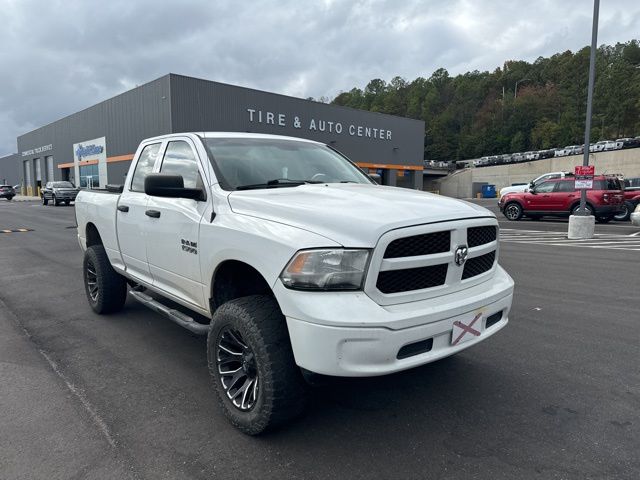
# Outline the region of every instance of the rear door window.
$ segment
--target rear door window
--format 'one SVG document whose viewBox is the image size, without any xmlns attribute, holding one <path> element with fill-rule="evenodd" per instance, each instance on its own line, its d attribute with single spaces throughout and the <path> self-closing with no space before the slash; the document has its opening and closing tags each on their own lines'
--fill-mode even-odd
<svg viewBox="0 0 640 480">
<path fill-rule="evenodd" d="M 567 180 L 563 181 L 557 182 L 557 186 L 555 192 L 574 192 L 575 190 L 575 184 L 574 180 Z"/>
</svg>

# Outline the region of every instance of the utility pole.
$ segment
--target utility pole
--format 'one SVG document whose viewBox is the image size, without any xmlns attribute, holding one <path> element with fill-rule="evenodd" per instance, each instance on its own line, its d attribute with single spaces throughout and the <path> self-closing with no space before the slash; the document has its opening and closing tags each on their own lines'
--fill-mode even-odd
<svg viewBox="0 0 640 480">
<path fill-rule="evenodd" d="M 599 7 L 599 0 L 594 0 L 594 4 L 592 28 L 592 40 L 591 44 L 589 74 L 586 116 L 585 127 L 583 162 L 583 167 L 588 167 L 589 163 L 589 153 L 593 94 L 595 71 L 595 58 L 597 46 L 597 38 Z M 595 229 L 595 219 L 593 215 L 587 213 L 586 204 L 586 189 L 582 188 L 580 198 L 580 205 L 575 215 L 571 215 L 569 219 L 568 232 L 568 239 L 580 239 L 593 238 Z"/>
<path fill-rule="evenodd" d="M 583 166 L 589 166 L 589 156 L 590 136 L 592 113 L 592 106 L 595 72 L 595 58 L 597 46 L 598 17 L 599 15 L 599 0 L 594 0 L 594 6 L 592 30 L 592 38 L 590 54 L 587 106 L 585 126 L 583 162 Z M 587 216 L 586 205 L 586 189 L 581 189 L 580 215 Z"/>
</svg>

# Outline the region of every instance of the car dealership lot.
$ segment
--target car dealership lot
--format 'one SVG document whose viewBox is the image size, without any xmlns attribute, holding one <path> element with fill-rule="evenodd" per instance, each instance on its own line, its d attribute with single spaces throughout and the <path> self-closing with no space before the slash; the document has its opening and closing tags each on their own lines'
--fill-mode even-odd
<svg viewBox="0 0 640 480">
<path fill-rule="evenodd" d="M 212 478 L 483 478 L 636 478 L 640 475 L 638 413 L 640 408 L 638 267 L 640 251 L 624 246 L 640 244 L 630 223 L 597 225 L 597 244 L 615 247 L 589 248 L 563 241 L 567 220 L 509 222 L 498 212 L 504 240 L 501 244 L 500 261 L 517 283 L 510 324 L 493 338 L 449 359 L 389 377 L 329 381 L 325 387 L 315 389 L 306 415 L 288 427 L 257 438 L 246 437 L 228 424 L 215 403 L 204 358 L 206 342 L 130 300 L 122 314 L 103 318 L 92 313 L 86 301 L 81 276 L 81 253 L 75 238 L 73 207 L 44 207 L 34 202 L 0 202 L 0 229 L 33 229 L 26 232 L 0 233 L 0 411 L 9 413 L 0 417 L 0 470 L 2 478 Z M 496 200 L 479 202 L 497 212 Z"/>
</svg>

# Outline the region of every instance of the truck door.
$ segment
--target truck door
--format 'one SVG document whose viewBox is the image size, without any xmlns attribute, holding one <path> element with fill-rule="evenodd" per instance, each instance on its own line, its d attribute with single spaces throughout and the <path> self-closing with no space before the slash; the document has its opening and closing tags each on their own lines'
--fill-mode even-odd
<svg viewBox="0 0 640 480">
<path fill-rule="evenodd" d="M 551 181 L 546 181 L 535 185 L 535 193 L 529 192 L 525 194 L 526 210 L 535 211 L 553 211 L 552 204 L 551 193 L 555 187 L 555 182 Z"/>
<path fill-rule="evenodd" d="M 144 177 L 153 171 L 161 149 L 162 142 L 145 145 L 138 158 L 133 175 L 127 181 L 118 203 L 116 214 L 118 241 L 123 261 L 128 272 L 135 277 L 143 281 L 151 284 L 153 280 L 148 266 L 145 225 L 149 219 L 145 214 L 147 209 L 148 197 L 144 192 Z"/>
<path fill-rule="evenodd" d="M 202 308 L 207 308 L 200 267 L 199 244 L 199 233 L 200 223 L 209 202 L 183 198 L 168 198 L 149 196 L 147 211 L 154 216 L 145 218 L 147 249 L 150 271 L 154 281 L 154 286 Z M 205 190 L 203 180 L 205 176 L 195 147 L 190 139 L 177 137 L 168 143 L 159 169 L 160 173 L 165 173 L 183 176 L 184 188 L 200 188 Z"/>
</svg>

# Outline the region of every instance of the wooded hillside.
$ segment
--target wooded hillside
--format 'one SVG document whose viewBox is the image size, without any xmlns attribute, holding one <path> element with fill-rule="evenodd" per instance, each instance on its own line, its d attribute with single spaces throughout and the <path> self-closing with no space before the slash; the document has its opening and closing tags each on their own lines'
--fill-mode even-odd
<svg viewBox="0 0 640 480">
<path fill-rule="evenodd" d="M 428 79 L 418 78 L 410 82 L 398 76 L 389 82 L 379 79 L 371 80 L 363 90 L 356 88 L 338 95 L 331 103 L 367 110 L 421 119 L 426 122 L 425 143 L 425 160 L 455 160 L 529 150 L 535 150 L 583 143 L 589 63 L 589 46 L 574 53 L 568 51 L 546 58 L 540 57 L 534 63 L 512 60 L 492 72 L 474 71 L 452 77 L 442 68 L 435 71 Z M 640 44 L 637 39 L 613 46 L 601 45 L 597 53 L 592 129 L 592 141 L 640 135 Z"/>
</svg>

